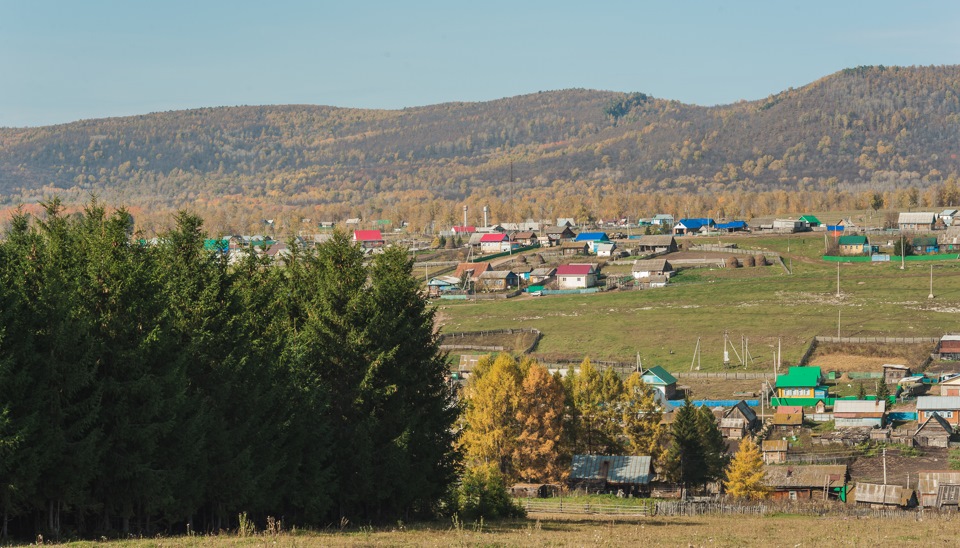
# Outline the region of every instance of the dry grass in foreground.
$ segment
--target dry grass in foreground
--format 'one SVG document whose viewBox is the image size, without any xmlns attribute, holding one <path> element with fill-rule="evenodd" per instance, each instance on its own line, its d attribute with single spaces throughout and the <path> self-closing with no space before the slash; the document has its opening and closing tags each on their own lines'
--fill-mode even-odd
<svg viewBox="0 0 960 548">
<path fill-rule="evenodd" d="M 581 519 L 543 515 L 532 519 L 467 525 L 422 524 L 389 528 L 363 528 L 359 530 L 328 532 L 303 532 L 277 535 L 186 537 L 150 539 L 116 542 L 117 546 L 295 546 L 437 546 L 613 546 L 632 545 L 655 546 L 820 546 L 825 544 L 844 546 L 915 545 L 942 546 L 955 544 L 960 514 L 955 520 L 948 516 L 896 519 L 794 516 L 712 516 L 661 518 L 643 518 L 631 520 Z M 99 543 L 76 543 L 75 546 L 93 546 Z"/>
</svg>

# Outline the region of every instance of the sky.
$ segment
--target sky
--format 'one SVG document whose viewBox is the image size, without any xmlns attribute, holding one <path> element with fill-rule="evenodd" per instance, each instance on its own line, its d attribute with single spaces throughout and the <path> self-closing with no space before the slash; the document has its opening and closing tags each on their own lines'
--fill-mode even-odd
<svg viewBox="0 0 960 548">
<path fill-rule="evenodd" d="M 204 107 L 279 104 L 307 104 L 392 109 L 456 101 L 482 101 L 548 90 L 582 88 L 642 93 L 699 105 L 715 105 L 762 98 L 791 87 L 799 87 L 842 69 L 863 65 L 960 65 L 960 1 L 883 1 L 721 1 L 486 0 L 480 1 L 248 0 L 0 0 L 0 127 L 41 126 L 87 119 Z"/>
</svg>

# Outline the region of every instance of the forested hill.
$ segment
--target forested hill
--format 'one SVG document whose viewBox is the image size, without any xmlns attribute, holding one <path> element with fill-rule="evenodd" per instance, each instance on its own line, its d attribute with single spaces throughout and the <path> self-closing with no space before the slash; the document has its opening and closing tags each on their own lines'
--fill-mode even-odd
<svg viewBox="0 0 960 548">
<path fill-rule="evenodd" d="M 73 200 L 94 191 L 103 197 L 149 208 L 226 203 L 254 206 L 318 207 L 330 212 L 378 214 L 394 203 L 421 204 L 429 200 L 530 196 L 597 193 L 597 188 L 670 193 L 852 188 L 869 184 L 881 191 L 938 182 L 960 168 L 960 66 L 938 67 L 863 67 L 841 71 L 798 89 L 787 90 L 762 100 L 704 108 L 645 95 L 582 90 L 546 92 L 481 103 L 452 103 L 392 111 L 306 106 L 279 106 L 212 108 L 79 122 L 49 127 L 0 130 L 0 205 L 32 201 L 56 193 Z M 593 208 L 604 207 L 596 196 Z"/>
</svg>

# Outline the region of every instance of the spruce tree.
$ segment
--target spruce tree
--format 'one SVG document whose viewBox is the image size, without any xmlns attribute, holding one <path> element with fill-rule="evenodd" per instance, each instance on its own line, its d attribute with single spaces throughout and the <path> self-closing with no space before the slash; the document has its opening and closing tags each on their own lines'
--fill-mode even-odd
<svg viewBox="0 0 960 548">
<path fill-rule="evenodd" d="M 705 463 L 704 481 L 714 481 L 722 478 L 729 459 L 726 450 L 726 445 L 714 414 L 704 405 L 697 410 L 697 427 L 699 432 Z"/>
<path fill-rule="evenodd" d="M 707 460 L 701 438 L 701 431 L 698 425 L 698 413 L 688 396 L 683 406 L 676 410 L 674 421 L 671 428 L 671 440 L 664 458 L 664 470 L 668 479 L 685 487 L 696 486 L 704 484 L 708 477 Z"/>
</svg>

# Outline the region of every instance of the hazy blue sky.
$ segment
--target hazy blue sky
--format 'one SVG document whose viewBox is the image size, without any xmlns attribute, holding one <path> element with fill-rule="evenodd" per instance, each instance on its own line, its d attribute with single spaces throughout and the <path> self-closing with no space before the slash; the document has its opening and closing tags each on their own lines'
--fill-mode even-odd
<svg viewBox="0 0 960 548">
<path fill-rule="evenodd" d="M 352 107 L 396 108 L 452 101 L 476 101 L 570 87 L 643 92 L 656 96 L 705 105 L 757 99 L 790 87 L 798 87 L 843 68 L 861 65 L 939 65 L 960 63 L 960 3 L 956 1 L 708 1 L 471 1 L 272 1 L 0 0 L 0 126 L 44 125 L 83 119 L 198 107 L 248 104 L 319 104 Z"/>
</svg>

